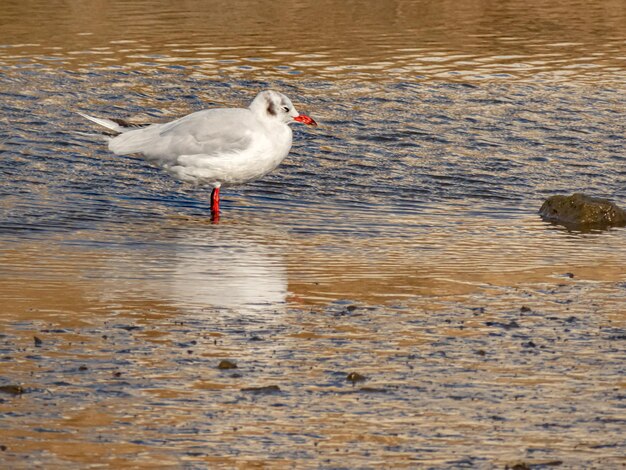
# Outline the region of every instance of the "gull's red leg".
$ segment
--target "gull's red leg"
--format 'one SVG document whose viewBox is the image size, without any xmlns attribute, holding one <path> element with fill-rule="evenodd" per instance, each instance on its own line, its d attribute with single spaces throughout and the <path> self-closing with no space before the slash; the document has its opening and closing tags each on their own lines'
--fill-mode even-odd
<svg viewBox="0 0 626 470">
<path fill-rule="evenodd" d="M 211 219 L 214 223 L 219 221 L 219 200 L 220 202 L 219 194 L 221 188 L 217 187 L 212 190 L 211 197 Z"/>
</svg>

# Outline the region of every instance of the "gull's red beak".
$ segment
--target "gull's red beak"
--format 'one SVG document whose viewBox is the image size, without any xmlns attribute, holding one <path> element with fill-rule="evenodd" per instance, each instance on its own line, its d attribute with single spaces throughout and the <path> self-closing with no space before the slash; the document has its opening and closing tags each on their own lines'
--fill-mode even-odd
<svg viewBox="0 0 626 470">
<path fill-rule="evenodd" d="M 308 125 L 317 126 L 317 123 L 310 117 L 306 115 L 302 114 L 298 115 L 299 116 L 294 117 L 294 120 L 302 123 Z"/>
</svg>

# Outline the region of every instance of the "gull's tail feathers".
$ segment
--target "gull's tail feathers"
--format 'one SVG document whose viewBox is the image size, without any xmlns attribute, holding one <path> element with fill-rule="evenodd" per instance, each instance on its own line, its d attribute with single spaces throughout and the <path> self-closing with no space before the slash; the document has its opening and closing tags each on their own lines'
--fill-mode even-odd
<svg viewBox="0 0 626 470">
<path fill-rule="evenodd" d="M 76 113 L 88 120 L 93 122 L 108 129 L 113 132 L 106 132 L 103 134 L 110 136 L 115 136 L 140 128 L 146 127 L 148 125 L 135 124 L 129 123 L 126 121 L 119 119 L 114 119 L 100 118 L 92 116 L 79 112 Z"/>
</svg>

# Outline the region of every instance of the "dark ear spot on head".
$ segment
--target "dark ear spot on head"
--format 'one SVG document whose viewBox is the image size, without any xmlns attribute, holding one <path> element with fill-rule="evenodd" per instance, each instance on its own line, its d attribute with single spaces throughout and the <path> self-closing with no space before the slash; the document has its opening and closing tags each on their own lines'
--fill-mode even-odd
<svg viewBox="0 0 626 470">
<path fill-rule="evenodd" d="M 277 114 L 275 104 L 272 102 L 268 103 L 267 112 L 270 116 L 276 116 Z"/>
</svg>

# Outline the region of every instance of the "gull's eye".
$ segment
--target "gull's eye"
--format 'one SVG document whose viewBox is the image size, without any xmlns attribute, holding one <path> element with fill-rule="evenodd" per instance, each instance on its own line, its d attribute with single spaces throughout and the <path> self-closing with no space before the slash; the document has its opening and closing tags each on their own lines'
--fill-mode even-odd
<svg viewBox="0 0 626 470">
<path fill-rule="evenodd" d="M 289 112 L 289 107 L 285 106 L 283 106 L 282 109 L 283 111 L 288 112 Z"/>
</svg>

